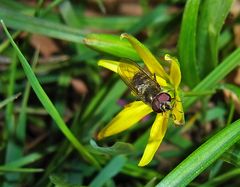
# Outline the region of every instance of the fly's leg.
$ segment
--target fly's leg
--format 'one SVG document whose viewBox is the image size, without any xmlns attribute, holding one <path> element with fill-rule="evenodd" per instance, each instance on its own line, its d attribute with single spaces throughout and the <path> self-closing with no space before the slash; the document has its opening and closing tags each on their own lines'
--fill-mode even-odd
<svg viewBox="0 0 240 187">
<path fill-rule="evenodd" d="M 153 77 L 154 75 L 154 79 L 157 83 L 156 75 L 154 72 Z"/>
</svg>

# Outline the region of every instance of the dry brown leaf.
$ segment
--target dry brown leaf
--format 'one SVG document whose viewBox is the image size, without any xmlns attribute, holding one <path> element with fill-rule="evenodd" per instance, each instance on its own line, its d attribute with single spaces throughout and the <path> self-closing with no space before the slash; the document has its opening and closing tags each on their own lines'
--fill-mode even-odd
<svg viewBox="0 0 240 187">
<path fill-rule="evenodd" d="M 232 11 L 230 11 L 234 18 L 236 18 L 240 13 L 240 0 L 235 0 L 232 5 L 231 10 Z"/>
<path fill-rule="evenodd" d="M 235 38 L 234 36 L 234 41 L 237 47 L 238 46 L 239 48 L 240 44 L 240 25 L 238 24 L 236 24 L 233 28 L 234 34 Z"/>
<path fill-rule="evenodd" d="M 239 113 L 240 113 L 240 101 L 236 94 L 232 92 L 229 90 L 225 90 L 223 91 L 225 98 L 225 99 L 228 103 L 231 99 L 232 100 L 235 106 L 236 111 Z"/>
<path fill-rule="evenodd" d="M 57 52 L 59 52 L 59 48 L 52 39 L 49 38 L 41 35 L 33 34 L 31 37 L 30 41 L 31 45 L 35 47 L 37 49 L 39 49 L 40 53 L 46 58 L 51 56 L 53 54 Z"/>
<path fill-rule="evenodd" d="M 240 85 L 240 68 L 237 68 L 236 71 L 234 78 L 233 76 L 233 81 L 235 84 Z"/>
<path fill-rule="evenodd" d="M 75 91 L 81 95 L 86 95 L 88 93 L 88 89 L 85 83 L 80 79 L 72 79 L 71 82 L 71 84 Z"/>
<path fill-rule="evenodd" d="M 119 13 L 124 15 L 135 16 L 141 16 L 143 13 L 142 6 L 141 8 L 140 4 L 132 3 L 121 3 L 119 6 Z"/>
</svg>

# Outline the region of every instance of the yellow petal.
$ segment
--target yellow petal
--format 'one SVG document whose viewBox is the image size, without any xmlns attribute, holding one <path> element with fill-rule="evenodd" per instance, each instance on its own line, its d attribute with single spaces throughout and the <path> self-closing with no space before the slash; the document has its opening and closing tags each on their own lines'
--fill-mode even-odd
<svg viewBox="0 0 240 187">
<path fill-rule="evenodd" d="M 115 117 L 112 120 L 107 126 L 100 131 L 97 137 L 100 139 L 116 134 L 125 130 L 131 127 L 132 126 L 152 111 L 151 107 L 150 107 L 141 101 L 135 101 L 125 106 L 125 108 Z"/>
<path fill-rule="evenodd" d="M 172 84 L 173 84 L 175 89 L 177 89 L 178 88 L 181 81 L 181 73 L 178 60 L 176 58 L 172 57 L 168 54 L 166 54 L 164 58 L 165 58 L 165 60 L 170 62 L 171 63 L 170 74 L 170 80 Z"/>
<path fill-rule="evenodd" d="M 174 123 L 177 125 L 183 125 L 185 122 L 184 113 L 182 104 L 181 99 L 178 94 L 179 93 L 176 93 L 174 106 L 172 112 Z"/>
<path fill-rule="evenodd" d="M 128 40 L 136 51 L 137 51 L 138 54 L 142 59 L 150 72 L 153 74 L 155 73 L 156 74 L 159 76 L 160 76 L 165 79 L 169 77 L 168 76 L 164 69 L 158 61 L 148 49 L 140 42 L 137 39 L 130 35 L 126 33 L 122 33 L 124 34 L 121 34 L 121 38 L 127 38 Z"/>
<path fill-rule="evenodd" d="M 99 60 L 98 63 L 98 65 L 106 68 L 116 73 L 117 73 L 118 65 L 119 67 L 120 62 L 111 60 Z"/>
<path fill-rule="evenodd" d="M 156 75 L 156 80 L 159 85 L 163 87 L 166 87 L 167 85 L 167 83 L 165 79 L 161 78 L 161 77 Z"/>
<path fill-rule="evenodd" d="M 151 129 L 149 138 L 148 143 L 144 151 L 144 153 L 138 165 L 139 166 L 144 166 L 148 164 L 152 159 L 158 148 L 166 132 L 167 126 L 168 124 L 169 112 L 164 112 L 166 113 L 158 114 Z"/>
</svg>

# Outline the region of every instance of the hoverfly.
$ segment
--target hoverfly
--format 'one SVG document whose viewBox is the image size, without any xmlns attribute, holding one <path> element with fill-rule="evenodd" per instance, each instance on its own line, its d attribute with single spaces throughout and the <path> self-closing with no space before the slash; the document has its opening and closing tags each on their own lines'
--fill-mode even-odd
<svg viewBox="0 0 240 187">
<path fill-rule="evenodd" d="M 119 64 L 118 69 L 118 73 L 127 86 L 128 86 L 139 99 L 150 106 L 156 113 L 162 113 L 172 109 L 171 101 L 172 99 L 170 95 L 166 92 L 165 93 L 159 84 L 158 84 L 156 80 L 155 75 L 152 76 L 148 73 L 141 67 L 139 65 L 132 61 L 127 61 L 127 63 L 124 62 Z"/>
</svg>

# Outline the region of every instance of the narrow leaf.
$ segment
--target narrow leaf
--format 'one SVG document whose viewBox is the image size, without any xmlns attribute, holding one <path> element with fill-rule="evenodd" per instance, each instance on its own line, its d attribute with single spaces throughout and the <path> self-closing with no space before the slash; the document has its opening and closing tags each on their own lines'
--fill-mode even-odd
<svg viewBox="0 0 240 187">
<path fill-rule="evenodd" d="M 214 89 L 219 81 L 220 81 L 234 69 L 240 64 L 240 48 L 238 48 L 231 54 L 221 63 L 204 79 L 196 86 L 193 88 L 192 92 L 198 93 L 199 92 L 200 93 L 204 91 L 209 91 Z M 189 108 L 199 97 L 190 97 L 185 100 L 184 105 L 185 109 Z"/>
<path fill-rule="evenodd" d="M 25 73 L 35 93 L 42 104 L 44 106 L 46 110 L 56 123 L 61 131 L 72 144 L 79 152 L 84 158 L 96 166 L 99 167 L 98 163 L 95 159 L 86 149 L 71 132 L 61 117 L 51 101 L 44 91 L 36 77 L 31 68 L 29 64 L 12 38 L 5 25 L 3 21 L 1 19 L 1 23 L 4 29 L 4 30 L 8 37 L 12 45 L 16 51 Z"/>
<path fill-rule="evenodd" d="M 127 158 L 121 155 L 113 158 L 105 168 L 104 167 L 92 182 L 91 182 L 89 186 L 92 187 L 100 187 L 104 185 L 105 183 L 106 182 L 118 173 L 122 168 L 127 160 L 125 159 Z"/>
<path fill-rule="evenodd" d="M 7 98 L 4 100 L 0 102 L 0 110 L 2 108 L 10 102 L 11 102 L 17 99 L 21 94 L 22 93 L 17 93 L 19 94 L 16 94 Z"/>
<path fill-rule="evenodd" d="M 226 151 L 233 145 L 240 140 L 240 120 L 237 121 L 227 126 L 215 135 L 202 145 L 184 160 L 157 185 L 157 187 L 163 187 L 167 186 L 176 187 L 186 186 L 188 184 L 203 171 L 210 165 L 215 161 Z"/>
<path fill-rule="evenodd" d="M 202 78 L 203 78 L 217 66 L 218 62 L 218 43 L 220 32 L 221 30 L 225 20 L 230 10 L 233 0 L 226 0 L 222 1 L 216 0 L 204 0 L 206 1 L 202 1 L 199 12 L 200 13 L 199 18 L 198 24 L 197 41 L 197 58 L 199 66 L 200 76 Z"/>
<path fill-rule="evenodd" d="M 96 151 L 99 153 L 104 154 L 114 155 L 123 154 L 130 154 L 134 152 L 134 148 L 131 144 L 122 142 L 116 142 L 113 146 L 109 147 L 102 147 L 98 146 L 96 142 L 93 140 L 91 140 L 90 143 L 91 145 L 94 149 Z"/>
<path fill-rule="evenodd" d="M 188 0 L 185 6 L 182 22 L 181 26 L 181 30 L 180 34 L 178 47 L 179 49 L 179 55 L 181 68 L 183 79 L 188 86 L 192 87 L 198 83 L 199 81 L 199 77 L 197 64 L 196 51 L 196 34 L 197 24 L 198 12 L 200 1 L 198 0 Z"/>
<path fill-rule="evenodd" d="M 115 35 L 105 34 L 88 34 L 84 40 L 85 44 L 89 47 L 94 49 L 95 50 L 109 54 L 117 57 L 124 58 L 128 58 L 136 61 L 140 60 L 139 56 L 138 55 L 127 40 L 121 40 L 119 36 Z"/>
<path fill-rule="evenodd" d="M 11 28 L 29 32 L 34 33 L 40 34 L 51 37 L 55 38 L 69 41 L 79 43 L 83 43 L 83 38 L 84 32 L 81 31 L 77 29 L 68 27 L 67 26 L 52 22 L 50 22 L 40 18 L 37 18 L 25 15 L 12 10 L 9 10 L 5 8 L 0 7 L 0 19 L 3 19 L 7 26 Z"/>
</svg>

